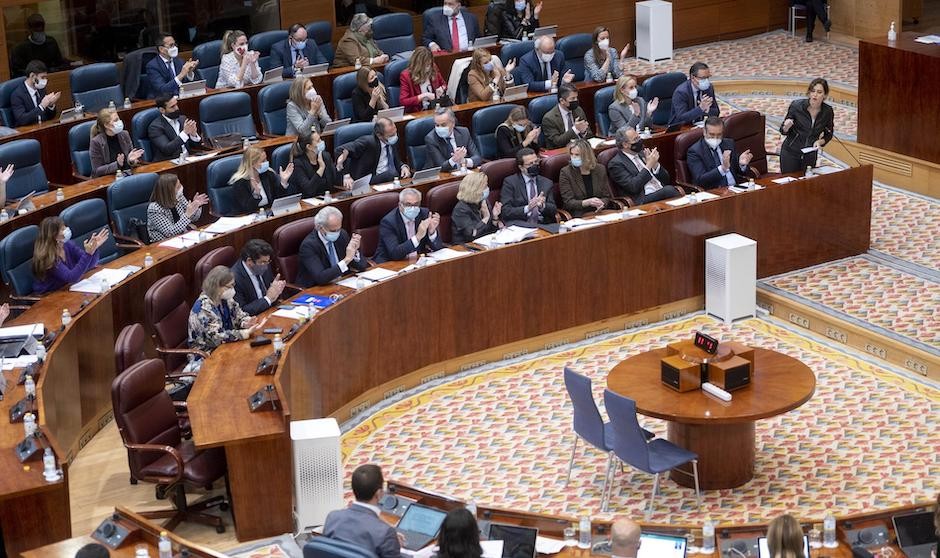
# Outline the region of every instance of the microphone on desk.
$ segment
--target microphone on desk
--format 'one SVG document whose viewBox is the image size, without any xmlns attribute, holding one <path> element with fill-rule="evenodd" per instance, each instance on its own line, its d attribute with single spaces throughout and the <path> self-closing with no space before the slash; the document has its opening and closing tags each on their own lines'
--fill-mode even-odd
<svg viewBox="0 0 940 558">
<path fill-rule="evenodd" d="M 833 138 L 841 145 L 855 162 L 857 166 L 861 166 L 861 164 L 851 151 L 837 135 L 835 135 L 833 130 L 827 128 L 826 132 L 831 133 Z"/>
</svg>

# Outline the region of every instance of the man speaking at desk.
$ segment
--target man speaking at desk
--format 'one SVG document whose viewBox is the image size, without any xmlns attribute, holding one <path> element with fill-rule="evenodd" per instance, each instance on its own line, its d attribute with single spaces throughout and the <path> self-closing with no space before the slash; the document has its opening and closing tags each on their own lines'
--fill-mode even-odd
<svg viewBox="0 0 940 558">
<path fill-rule="evenodd" d="M 327 537 L 357 545 L 375 553 L 378 558 L 401 558 L 401 542 L 395 529 L 381 518 L 378 504 L 384 494 L 384 478 L 380 467 L 374 464 L 364 464 L 356 468 L 352 474 L 351 485 L 355 500 L 348 508 L 329 512 L 324 525 L 323 534 Z"/>
</svg>

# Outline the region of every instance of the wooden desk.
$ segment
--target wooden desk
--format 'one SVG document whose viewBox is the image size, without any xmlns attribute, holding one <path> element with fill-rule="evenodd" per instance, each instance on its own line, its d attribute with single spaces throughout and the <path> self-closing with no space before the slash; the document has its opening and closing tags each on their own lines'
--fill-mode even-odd
<svg viewBox="0 0 940 558">
<path fill-rule="evenodd" d="M 859 67 L 866 70 L 859 81 L 858 94 L 858 142 L 933 163 L 940 164 L 940 143 L 935 140 L 935 132 L 940 126 L 940 105 L 937 101 L 936 91 L 940 88 L 940 46 L 920 44 L 913 40 L 922 33 L 899 33 L 898 40 L 892 44 L 885 38 L 859 41 Z"/>
<path fill-rule="evenodd" d="M 730 489 L 743 485 L 753 478 L 756 451 L 755 426 L 757 420 L 778 415 L 798 407 L 811 398 L 815 388 L 815 376 L 808 367 L 795 358 L 767 349 L 755 348 L 754 369 L 749 386 L 733 392 L 733 401 L 725 402 L 697 390 L 681 393 L 666 386 L 661 382 L 661 360 L 670 354 L 665 347 L 635 355 L 615 366 L 608 375 L 607 384 L 610 390 L 636 401 L 638 413 L 668 421 L 668 439 L 675 444 L 697 454 L 700 487 L 704 490 Z M 681 485 L 694 488 L 693 479 L 688 475 L 673 471 L 670 478 Z M 691 467 L 681 467 L 683 471 L 691 472 Z"/>
</svg>

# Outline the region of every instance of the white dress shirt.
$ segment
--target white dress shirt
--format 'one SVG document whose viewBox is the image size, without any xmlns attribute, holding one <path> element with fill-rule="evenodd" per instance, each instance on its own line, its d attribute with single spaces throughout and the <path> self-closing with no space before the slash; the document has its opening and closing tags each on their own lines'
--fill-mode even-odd
<svg viewBox="0 0 940 558">
<path fill-rule="evenodd" d="M 416 237 L 416 222 L 412 220 L 407 219 L 404 214 L 399 211 L 406 228 L 406 232 L 409 236 L 412 243 L 415 248 L 418 248 L 420 244 L 420 240 Z M 438 235 L 436 231 L 433 233 L 429 233 L 428 236 L 429 240 L 434 241 Z M 430 218 L 429 214 L 428 218 Z"/>
<path fill-rule="evenodd" d="M 38 107 L 39 103 L 36 98 L 38 91 L 31 86 L 29 79 L 23 83 L 26 87 L 29 94 L 30 100 L 33 102 L 34 106 Z M 40 100 L 41 102 L 41 97 Z"/>
<path fill-rule="evenodd" d="M 463 17 L 462 10 L 458 10 L 455 15 L 457 22 L 459 42 L 459 45 L 452 45 L 463 51 L 469 50 L 470 45 L 465 21 Z M 452 30 L 454 16 L 447 18 L 447 31 L 449 36 L 452 36 L 451 30 Z"/>
<path fill-rule="evenodd" d="M 451 146 L 452 150 L 452 155 L 458 148 L 453 131 L 447 139 Z M 472 158 L 469 155 L 464 158 L 467 168 L 473 168 L 474 162 Z M 452 156 L 449 161 L 451 165 L 456 168 L 459 166 L 455 158 Z"/>
<path fill-rule="evenodd" d="M 344 260 L 345 254 L 342 256 L 337 252 L 335 242 L 331 242 L 324 238 L 321 232 L 317 234 L 323 244 L 328 255 L 329 253 L 331 243 L 333 245 L 333 249 L 337 259 L 337 266 L 344 275 L 348 271 L 348 266 Z M 360 258 L 358 250 L 354 258 L 357 262 Z"/>
<path fill-rule="evenodd" d="M 178 120 L 175 120 L 162 115 L 164 119 L 168 122 L 182 140 L 183 141 L 182 150 L 183 154 L 187 152 L 186 144 L 190 139 L 197 142 L 201 139 L 198 133 L 191 136 L 184 131 Z"/>
<path fill-rule="evenodd" d="M 253 273 L 244 260 L 241 261 L 242 265 L 251 281 L 257 297 L 266 301 L 269 307 L 273 302 L 266 296 L 266 291 L 263 286 L 259 277 Z"/>
<path fill-rule="evenodd" d="M 657 163 L 656 167 L 650 172 L 651 178 L 644 186 L 644 195 L 648 195 L 661 189 L 665 186 L 656 178 L 655 174 L 659 172 L 661 165 Z M 637 169 L 641 171 L 646 168 L 645 162 L 634 152 L 628 152 L 624 152 L 637 168 Z"/>
<path fill-rule="evenodd" d="M 380 141 L 380 153 L 378 162 L 376 168 L 376 174 L 381 174 L 387 171 L 392 163 L 387 157 L 388 145 L 386 141 Z"/>
</svg>

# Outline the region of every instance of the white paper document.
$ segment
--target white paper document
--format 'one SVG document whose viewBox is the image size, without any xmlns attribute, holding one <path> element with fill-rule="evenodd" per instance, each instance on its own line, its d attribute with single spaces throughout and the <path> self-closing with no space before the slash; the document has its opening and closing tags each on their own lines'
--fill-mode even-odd
<svg viewBox="0 0 940 558">
<path fill-rule="evenodd" d="M 844 170 L 838 167 L 830 165 L 826 165 L 815 168 L 814 171 L 815 173 L 820 175 L 831 174 L 837 172 Z"/>
<path fill-rule="evenodd" d="M 504 541 L 500 540 L 488 540 L 480 542 L 483 551 L 482 558 L 502 558 L 502 556 Z"/>
<path fill-rule="evenodd" d="M 516 243 L 535 235 L 537 229 L 519 226 L 517 225 L 513 225 L 498 231 L 492 235 L 496 244 L 505 244 Z"/>
<path fill-rule="evenodd" d="M 623 219 L 622 213 L 607 213 L 609 214 L 604 214 L 596 216 L 596 220 L 601 222 L 608 223 L 618 221 Z"/>
<path fill-rule="evenodd" d="M 182 235 L 168 239 L 158 245 L 160 246 L 178 249 L 187 248 L 198 244 L 203 241 L 213 237 L 214 234 L 202 231 L 188 231 Z"/>
<path fill-rule="evenodd" d="M 188 163 L 194 162 L 202 160 L 211 158 L 215 156 L 220 152 L 217 151 L 213 151 L 211 152 L 199 155 L 191 155 L 186 157 L 185 160 Z"/>
<path fill-rule="evenodd" d="M 783 177 L 781 178 L 772 180 L 772 182 L 776 183 L 777 184 L 786 184 L 797 180 L 796 178 L 790 177 Z"/>
<path fill-rule="evenodd" d="M 103 268 L 91 276 L 72 285 L 69 290 L 75 292 L 98 293 L 104 292 L 129 276 L 131 271 L 124 269 L 119 269 Z"/>
<path fill-rule="evenodd" d="M 442 249 L 429 253 L 428 256 L 432 259 L 438 261 L 444 261 L 465 256 L 470 254 L 470 252 L 459 251 L 448 248 L 442 248 Z"/>
<path fill-rule="evenodd" d="M 607 140 L 600 138 L 592 138 L 587 140 L 593 149 L 597 149 L 600 145 L 613 145 L 615 140 Z"/>
<path fill-rule="evenodd" d="M 36 323 L 34 324 L 30 324 L 0 328 L 0 339 L 23 338 L 31 334 L 36 338 L 44 336 L 45 332 L 44 324 L 40 323 Z"/>
<path fill-rule="evenodd" d="M 385 183 L 381 184 L 373 185 L 372 188 L 376 191 L 380 192 L 384 192 L 392 190 L 396 188 L 395 183 Z"/>
<path fill-rule="evenodd" d="M 536 551 L 540 554 L 557 554 L 566 546 L 564 540 L 554 539 L 537 535 L 536 540 Z"/>
<path fill-rule="evenodd" d="M 322 205 L 326 202 L 321 198 L 307 198 L 300 200 L 303 202 L 314 207 Z"/>
<path fill-rule="evenodd" d="M 583 228 L 601 225 L 605 222 L 597 219 L 591 219 L 575 218 L 565 222 L 565 225 L 570 228 Z"/>
<path fill-rule="evenodd" d="M 226 233 L 250 224 L 255 221 L 256 215 L 245 215 L 247 216 L 235 217 L 222 217 L 204 229 L 204 231 L 208 233 L 219 234 Z"/>
<path fill-rule="evenodd" d="M 627 217 L 634 217 L 646 214 L 647 213 L 645 210 L 637 209 L 630 209 L 626 211 L 625 210 L 624 215 Z"/>
<path fill-rule="evenodd" d="M 924 44 L 940 44 L 940 35 L 925 35 L 927 36 L 918 37 L 914 39 L 916 43 L 917 42 Z"/>
<path fill-rule="evenodd" d="M 6 359 L 2 359 L 2 370 L 6 371 L 25 367 L 38 361 L 38 357 L 35 355 L 24 355 L 14 358 Z"/>
<path fill-rule="evenodd" d="M 812 147 L 806 147 L 801 149 L 801 152 L 805 154 L 808 153 L 815 152 L 819 150 L 819 148 L 815 146 L 810 146 Z"/>
<path fill-rule="evenodd" d="M 358 276 L 372 281 L 381 281 L 389 279 L 396 276 L 398 272 L 379 267 L 377 267 L 358 274 Z"/>
<path fill-rule="evenodd" d="M 361 276 L 359 278 L 352 276 L 353 277 L 348 277 L 341 280 L 336 283 L 337 284 L 351 289 L 358 290 L 360 281 L 365 281 L 366 285 L 364 286 L 369 286 L 373 282 L 366 279 L 362 279 Z"/>
<path fill-rule="evenodd" d="M 708 192 L 697 192 L 690 195 L 695 197 L 697 201 L 701 202 L 719 198 L 719 195 Z"/>
<path fill-rule="evenodd" d="M 279 309 L 271 315 L 275 317 L 281 317 L 296 320 L 311 318 L 309 308 L 302 306 L 294 306 L 291 310 L 283 309 Z"/>
</svg>

